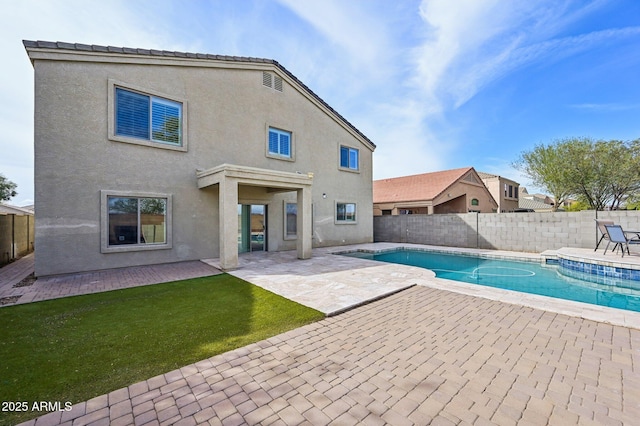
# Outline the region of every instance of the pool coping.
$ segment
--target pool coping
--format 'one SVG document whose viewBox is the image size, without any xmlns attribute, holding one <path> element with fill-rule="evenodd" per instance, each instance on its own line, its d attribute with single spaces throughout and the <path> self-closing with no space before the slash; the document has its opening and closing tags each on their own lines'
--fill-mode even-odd
<svg viewBox="0 0 640 426">
<path fill-rule="evenodd" d="M 547 296 L 524 293 L 512 290 L 507 290 L 470 284 L 441 278 L 423 276 L 416 280 L 416 284 L 512 304 L 518 305 L 610 324 L 640 329 L 640 312 L 589 304 L 587 303 L 555 298 Z M 334 247 L 328 252 L 332 254 L 343 254 L 349 252 L 361 251 L 373 253 L 405 249 L 472 255 L 487 258 L 536 262 L 544 263 L 550 251 L 539 253 L 509 252 L 511 251 L 451 247 L 402 243 L 371 243 L 342 247 Z M 572 252 L 570 248 L 563 248 L 564 253 Z M 377 263 L 381 262 L 370 260 Z"/>
</svg>

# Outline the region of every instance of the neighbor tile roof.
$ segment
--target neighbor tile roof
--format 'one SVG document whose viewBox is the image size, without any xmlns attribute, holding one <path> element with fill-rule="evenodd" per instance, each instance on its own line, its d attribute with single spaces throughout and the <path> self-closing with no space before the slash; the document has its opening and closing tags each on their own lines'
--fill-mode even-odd
<svg viewBox="0 0 640 426">
<path fill-rule="evenodd" d="M 533 209 L 539 211 L 552 210 L 553 206 L 552 205 L 541 202 L 534 199 L 526 198 L 519 198 L 518 203 L 518 208 Z"/>
<path fill-rule="evenodd" d="M 310 89 L 293 74 L 275 60 L 262 58 L 237 56 L 217 55 L 209 54 L 147 49 L 122 47 L 91 45 L 76 43 L 22 40 L 26 49 L 46 49 L 73 50 L 81 52 L 91 52 L 120 54 L 143 55 L 157 57 L 168 57 L 194 59 L 216 60 L 218 61 L 271 64 L 277 68 L 285 74 L 325 107 L 328 109 L 350 128 L 370 144 L 375 150 L 376 145 L 366 136 L 321 98 Z"/>
<path fill-rule="evenodd" d="M 467 173 L 474 168 L 467 167 L 457 169 L 393 178 L 373 181 L 373 203 L 421 201 L 432 200 L 442 193 Z"/>
<path fill-rule="evenodd" d="M 501 177 L 498 175 L 479 171 L 477 172 L 481 179 L 486 179 L 497 178 Z"/>
</svg>

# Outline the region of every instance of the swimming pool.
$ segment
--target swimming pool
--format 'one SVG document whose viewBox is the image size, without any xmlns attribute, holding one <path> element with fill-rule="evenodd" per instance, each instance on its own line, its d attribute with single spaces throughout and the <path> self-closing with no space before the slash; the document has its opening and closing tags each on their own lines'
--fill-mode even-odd
<svg viewBox="0 0 640 426">
<path fill-rule="evenodd" d="M 599 284 L 570 277 L 560 274 L 556 266 L 545 266 L 532 262 L 490 259 L 473 256 L 403 249 L 378 253 L 362 252 L 344 253 L 349 256 L 385 262 L 409 265 L 429 269 L 435 272 L 437 277 L 446 279 L 545 296 L 640 312 L 640 291 L 623 282 L 616 285 Z"/>
</svg>

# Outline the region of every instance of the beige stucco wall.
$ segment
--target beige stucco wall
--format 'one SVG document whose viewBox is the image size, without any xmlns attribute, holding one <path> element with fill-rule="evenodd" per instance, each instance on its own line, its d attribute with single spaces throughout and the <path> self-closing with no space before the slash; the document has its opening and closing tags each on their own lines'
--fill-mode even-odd
<svg viewBox="0 0 640 426">
<path fill-rule="evenodd" d="M 434 206 L 443 205 L 441 210 L 433 209 L 437 213 L 465 213 L 469 211 L 478 211 L 482 213 L 493 213 L 497 207 L 496 203 L 492 199 L 488 191 L 484 185 L 480 183 L 472 183 L 461 179 L 433 200 Z M 449 203 L 454 200 L 452 208 L 443 207 L 445 203 Z M 472 205 L 472 199 L 477 199 L 479 202 L 477 206 Z"/>
<path fill-rule="evenodd" d="M 519 184 L 516 182 L 496 175 L 495 177 L 483 179 L 484 184 L 499 205 L 498 212 L 512 212 L 517 209 L 519 204 L 518 197 L 516 197 L 514 192 L 511 197 L 508 196 L 508 191 L 505 197 L 504 185 L 511 185 L 514 191 L 519 190 Z"/>
<path fill-rule="evenodd" d="M 252 64 L 230 69 L 214 61 L 184 61 L 115 56 L 118 63 L 103 62 L 106 56 L 72 55 L 66 58 L 83 61 L 55 61 L 57 53 L 35 55 L 35 151 L 36 221 L 36 274 L 43 275 L 215 257 L 219 256 L 218 223 L 218 186 L 197 189 L 196 170 L 212 168 L 224 163 L 289 172 L 313 173 L 313 246 L 322 246 L 367 242 L 373 240 L 372 185 L 372 147 L 325 110 L 281 73 L 285 81 L 283 93 L 262 86 L 262 71 L 279 72 L 273 65 Z M 109 79 L 186 101 L 188 150 L 184 152 L 112 141 L 108 136 L 109 109 L 108 105 Z M 172 245 L 169 249 L 120 253 L 101 253 L 100 190 L 168 194 L 172 196 Z M 295 241 L 283 240 L 284 200 L 296 201 L 296 192 L 275 193 L 263 188 L 240 186 L 239 203 L 267 204 L 269 250 L 295 250 Z M 267 132 L 269 125 L 293 132 L 295 161 L 284 161 L 266 157 Z M 339 170 L 339 144 L 359 148 L 360 168 L 358 173 Z M 334 209 L 337 201 L 357 203 L 358 224 L 336 225 Z"/>
</svg>

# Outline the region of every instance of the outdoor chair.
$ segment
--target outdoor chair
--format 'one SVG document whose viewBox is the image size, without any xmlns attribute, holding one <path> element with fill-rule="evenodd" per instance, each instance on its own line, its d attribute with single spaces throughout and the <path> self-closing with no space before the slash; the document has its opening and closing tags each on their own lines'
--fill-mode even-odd
<svg viewBox="0 0 640 426">
<path fill-rule="evenodd" d="M 603 220 L 595 219 L 597 227 L 601 235 L 600 239 L 599 239 L 595 248 L 594 251 L 597 251 L 598 248 L 603 239 L 607 238 L 608 240 L 608 236 L 607 231 L 605 227 L 607 225 L 614 225 L 614 222 L 610 220 Z"/>
<path fill-rule="evenodd" d="M 630 242 L 640 242 L 640 239 L 637 233 L 634 232 L 636 238 L 628 238 L 625 232 L 620 225 L 605 225 L 608 241 L 604 254 L 606 254 L 608 247 L 611 242 L 615 243 L 615 244 L 612 250 L 615 252 L 616 248 L 620 246 L 622 253 L 622 258 L 624 256 L 625 247 L 630 256 L 629 245 Z"/>
</svg>

